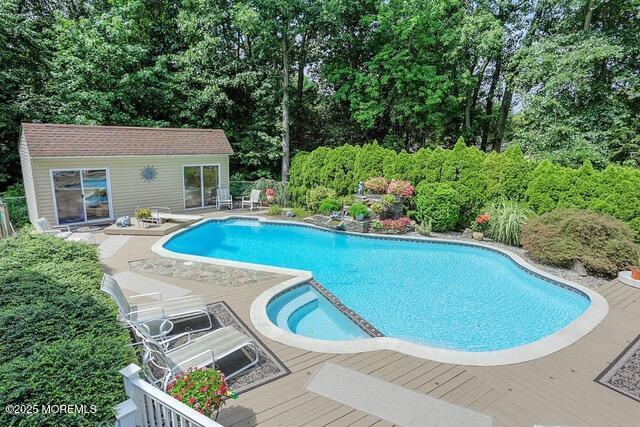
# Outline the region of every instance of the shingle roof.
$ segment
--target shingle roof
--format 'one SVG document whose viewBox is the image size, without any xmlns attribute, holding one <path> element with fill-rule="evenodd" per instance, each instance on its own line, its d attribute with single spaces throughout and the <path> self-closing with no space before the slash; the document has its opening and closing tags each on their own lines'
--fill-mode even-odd
<svg viewBox="0 0 640 427">
<path fill-rule="evenodd" d="M 145 155 L 223 154 L 233 154 L 233 151 L 223 131 L 218 129 L 156 128 L 112 126 L 92 126 L 76 125 L 23 123 L 22 127 L 27 146 L 31 157 Z"/>
</svg>

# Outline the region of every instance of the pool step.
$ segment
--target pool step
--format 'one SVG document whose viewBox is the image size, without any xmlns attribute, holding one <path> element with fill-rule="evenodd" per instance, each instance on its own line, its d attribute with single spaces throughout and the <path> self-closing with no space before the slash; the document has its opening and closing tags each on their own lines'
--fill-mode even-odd
<svg viewBox="0 0 640 427">
<path fill-rule="evenodd" d="M 290 332 L 294 332 L 289 328 L 288 321 L 290 317 L 294 312 L 300 308 L 317 300 L 317 296 L 310 292 L 305 292 L 288 302 L 279 312 L 277 318 L 277 326 Z"/>
</svg>

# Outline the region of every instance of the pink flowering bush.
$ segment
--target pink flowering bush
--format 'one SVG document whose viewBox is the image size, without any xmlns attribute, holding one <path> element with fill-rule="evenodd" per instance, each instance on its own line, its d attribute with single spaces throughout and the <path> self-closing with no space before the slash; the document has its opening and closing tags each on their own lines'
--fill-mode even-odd
<svg viewBox="0 0 640 427">
<path fill-rule="evenodd" d="M 411 197 L 414 193 L 414 187 L 409 181 L 397 179 L 392 179 L 387 188 L 387 193 L 392 194 L 399 196 L 406 197 Z"/>
<path fill-rule="evenodd" d="M 234 391 L 229 390 L 224 376 L 219 370 L 212 368 L 193 368 L 183 375 L 179 375 L 167 386 L 167 392 L 173 397 L 191 407 L 197 411 L 211 418 L 216 418 L 218 410 L 222 407 L 227 399 L 236 399 L 237 395 Z"/>
<path fill-rule="evenodd" d="M 275 189 L 271 188 L 267 188 L 265 191 L 266 196 L 269 197 L 275 197 L 276 193 Z"/>
<path fill-rule="evenodd" d="M 411 219 L 407 217 L 402 217 L 395 219 L 385 219 L 380 221 L 384 229 L 403 229 L 411 224 Z"/>
<path fill-rule="evenodd" d="M 382 194 L 387 191 L 388 183 L 387 179 L 381 176 L 376 177 L 372 177 L 368 179 L 364 182 L 364 187 L 373 193 L 378 194 Z"/>
</svg>

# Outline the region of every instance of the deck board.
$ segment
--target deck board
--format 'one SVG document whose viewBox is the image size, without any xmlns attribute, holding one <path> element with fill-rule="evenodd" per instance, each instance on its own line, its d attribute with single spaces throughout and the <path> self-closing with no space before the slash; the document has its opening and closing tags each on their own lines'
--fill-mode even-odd
<svg viewBox="0 0 640 427">
<path fill-rule="evenodd" d="M 222 410 L 218 421 L 225 426 L 296 426 L 300 425 L 319 426 L 386 426 L 390 423 L 306 390 L 305 384 L 321 365 L 328 361 L 437 398 L 494 416 L 499 426 L 532 425 L 536 423 L 559 425 L 599 425 L 616 426 L 633 425 L 640 417 L 640 404 L 592 381 L 639 333 L 640 291 L 614 280 L 597 289 L 610 303 L 610 313 L 597 328 L 571 346 L 544 358 L 520 364 L 495 367 L 460 366 L 420 359 L 388 350 L 347 354 L 317 353 L 284 345 L 257 334 L 269 349 L 293 372 L 289 375 L 244 393 Z M 288 277 L 282 276 L 239 287 L 192 281 L 174 277 L 138 273 L 190 290 L 210 302 L 225 300 L 251 330 L 255 331 L 249 316 L 249 309 L 256 296 Z M 108 272 L 129 271 L 128 261 L 157 256 L 148 249 L 158 237 L 134 236 L 112 257 L 103 261 Z"/>
</svg>

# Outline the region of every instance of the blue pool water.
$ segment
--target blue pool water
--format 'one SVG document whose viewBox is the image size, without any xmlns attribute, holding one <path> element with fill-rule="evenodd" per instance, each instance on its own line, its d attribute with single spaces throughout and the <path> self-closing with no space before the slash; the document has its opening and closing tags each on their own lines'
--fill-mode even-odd
<svg viewBox="0 0 640 427">
<path fill-rule="evenodd" d="M 177 235 L 163 246 L 167 249 L 176 252 L 252 263 L 311 271 L 316 279 L 343 302 L 387 336 L 414 341 L 437 347 L 468 351 L 485 351 L 505 349 L 532 342 L 561 329 L 585 311 L 591 302 L 586 296 L 555 285 L 526 272 L 504 255 L 496 252 L 463 245 L 370 238 L 324 231 L 307 227 L 276 224 L 261 224 L 255 220 L 210 221 Z"/>
<path fill-rule="evenodd" d="M 313 338 L 333 340 L 345 340 L 365 338 L 370 338 L 367 334 L 341 312 L 321 294 L 310 285 L 304 285 L 287 292 L 273 300 L 267 307 L 267 315 L 272 322 L 281 328 L 297 334 Z"/>
</svg>

